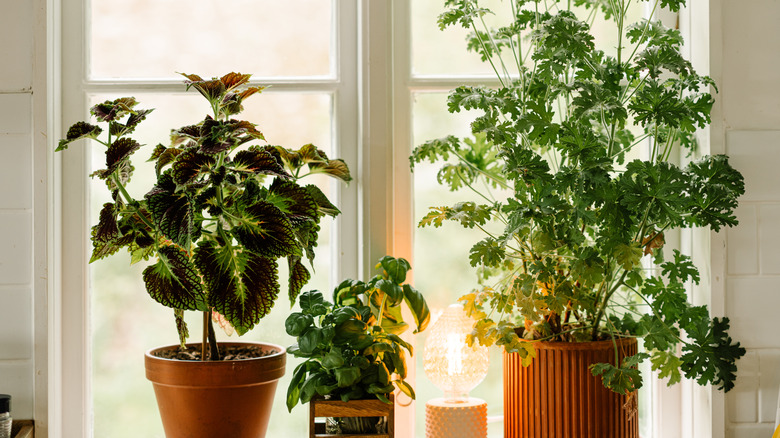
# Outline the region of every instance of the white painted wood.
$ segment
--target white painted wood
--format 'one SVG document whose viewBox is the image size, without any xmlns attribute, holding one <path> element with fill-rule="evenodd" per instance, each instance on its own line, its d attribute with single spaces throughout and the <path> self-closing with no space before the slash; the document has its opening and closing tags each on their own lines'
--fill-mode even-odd
<svg viewBox="0 0 780 438">
<path fill-rule="evenodd" d="M 4 249 L 0 253 L 0 278 L 3 284 L 10 285 L 28 285 L 32 277 L 32 215 L 31 211 L 10 212 L 0 210 L 0 248 Z"/>
<path fill-rule="evenodd" d="M 29 135 L 32 125 L 32 95 L 28 92 L 17 92 L 13 93 L 0 94 L 0 134 L 25 134 Z M 0 88 L 6 81 L 0 73 Z"/>
<path fill-rule="evenodd" d="M 32 418 L 33 412 L 34 377 L 32 360 L 21 360 L 19 361 L 0 361 L 0 386 L 2 386 L 4 393 L 12 394 L 12 405 L 11 414 L 13 418 L 20 419 L 28 419 Z"/>
<path fill-rule="evenodd" d="M 7 209 L 28 210 L 32 208 L 32 187 L 33 183 L 32 172 L 32 140 L 29 132 L 32 128 L 31 124 L 26 128 L 28 132 L 17 134 L 0 134 L 0 182 L 0 187 L 13 189 L 0 190 L 0 209 Z"/>
<path fill-rule="evenodd" d="M 0 309 L 4 309 L 0 324 L 0 361 L 24 360 L 29 361 L 33 359 L 33 296 L 31 288 L 27 286 L 2 286 L 0 290 Z M 0 380 L 4 380 L 4 376 L 0 376 Z M 1 388 L 4 383 L 0 383 Z"/>
<path fill-rule="evenodd" d="M 33 17 L 33 1 L 4 1 L 1 7 L 0 22 L 0 48 L 0 92 L 14 92 L 25 91 L 29 92 L 32 86 L 33 66 Z"/>
<path fill-rule="evenodd" d="M 758 399 L 759 377 L 759 358 L 758 353 L 754 351 L 750 351 L 744 357 L 739 360 L 737 364 L 739 371 L 738 384 L 730 394 L 732 402 L 729 406 L 729 421 L 733 423 L 756 423 L 758 420 Z"/>
<path fill-rule="evenodd" d="M 777 311 L 780 307 L 780 276 L 750 276 L 738 277 L 728 277 L 726 292 L 726 312 L 731 322 L 730 335 L 746 348 L 777 348 L 778 339 L 777 333 L 774 329 L 777 319 Z"/>
<path fill-rule="evenodd" d="M 780 202 L 775 203 L 765 204 L 758 206 L 758 215 L 757 226 L 759 241 L 758 257 L 760 261 L 760 271 L 762 275 L 780 275 Z M 730 239 L 730 246 L 733 242 Z"/>
<path fill-rule="evenodd" d="M 759 206 L 751 204 L 743 203 L 738 208 L 736 212 L 740 225 L 726 230 L 726 235 L 729 245 L 727 250 L 728 264 L 728 275 L 746 275 L 750 274 L 754 275 L 759 273 L 759 263 L 758 250 L 759 246 L 758 231 L 758 212 Z"/>
<path fill-rule="evenodd" d="M 775 423 L 778 410 L 778 399 L 780 384 L 780 352 L 776 349 L 758 350 L 757 353 L 759 357 L 759 422 L 773 424 Z"/>
</svg>

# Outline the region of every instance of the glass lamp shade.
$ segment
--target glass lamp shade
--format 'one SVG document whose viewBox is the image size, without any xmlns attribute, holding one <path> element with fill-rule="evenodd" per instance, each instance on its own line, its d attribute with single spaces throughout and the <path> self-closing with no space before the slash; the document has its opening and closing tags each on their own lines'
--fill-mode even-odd
<svg viewBox="0 0 780 438">
<path fill-rule="evenodd" d="M 424 370 L 430 381 L 436 386 L 443 391 L 447 402 L 464 402 L 468 400 L 468 393 L 484 379 L 488 371 L 489 361 L 488 349 L 475 343 L 473 347 L 469 347 L 466 342 L 466 337 L 472 330 L 474 320 L 467 316 L 461 305 L 453 304 L 446 309 L 433 326 L 425 342 L 423 360 Z"/>
</svg>

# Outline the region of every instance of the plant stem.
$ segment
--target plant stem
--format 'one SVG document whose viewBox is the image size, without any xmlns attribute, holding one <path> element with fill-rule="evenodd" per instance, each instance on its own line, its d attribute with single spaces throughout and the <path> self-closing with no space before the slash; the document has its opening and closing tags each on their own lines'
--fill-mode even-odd
<svg viewBox="0 0 780 438">
<path fill-rule="evenodd" d="M 212 319 L 208 317 L 208 322 L 207 326 L 208 330 L 208 337 L 210 353 L 210 357 L 209 360 L 214 361 L 218 361 L 223 360 L 219 350 L 218 343 L 216 337 Z"/>
<path fill-rule="evenodd" d="M 598 332 L 600 321 L 604 314 L 608 303 L 611 297 L 617 290 L 622 284 L 626 276 L 629 271 L 624 270 L 620 278 L 609 291 L 605 296 L 602 301 L 601 305 L 594 321 L 593 329 L 592 334 L 592 340 L 597 340 Z"/>
<path fill-rule="evenodd" d="M 202 333 L 201 354 L 201 361 L 206 361 L 207 356 L 208 334 L 208 330 L 207 328 L 209 320 L 209 312 L 204 310 L 203 315 Z"/>
</svg>

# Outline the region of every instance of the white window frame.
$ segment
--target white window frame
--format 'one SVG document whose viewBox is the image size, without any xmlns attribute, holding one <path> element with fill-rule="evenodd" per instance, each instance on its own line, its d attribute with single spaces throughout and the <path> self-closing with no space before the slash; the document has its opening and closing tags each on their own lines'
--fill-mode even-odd
<svg viewBox="0 0 780 438">
<path fill-rule="evenodd" d="M 333 78 L 295 82 L 261 78 L 256 81 L 283 91 L 333 91 L 336 154 L 353 164 L 354 183 L 338 189 L 337 203 L 346 213 L 334 225 L 337 231 L 334 254 L 340 262 L 331 274 L 334 279 L 370 276 L 375 260 L 387 253 L 413 260 L 413 187 L 407 159 L 412 149 L 412 94 L 423 91 L 447 91 L 465 82 L 489 82 L 489 78 L 411 75 L 411 0 L 334 0 L 337 9 L 335 57 L 338 61 Z M 48 263 L 50 270 L 47 322 L 48 352 L 43 364 L 48 368 L 45 391 L 37 387 L 36 415 L 48 414 L 43 437 L 91 437 L 90 340 L 87 260 L 90 252 L 87 183 L 89 160 L 85 148 L 73 148 L 66 154 L 48 155 L 52 207 L 48 217 L 51 240 Z M 87 93 L 120 87 L 127 91 L 181 91 L 180 82 L 85 82 L 86 54 L 85 0 L 38 0 L 46 10 L 46 73 L 47 95 L 48 114 L 35 117 L 48 120 L 48 132 L 62 134 L 61 128 L 84 118 Z M 670 389 L 656 379 L 654 415 L 656 436 L 707 436 L 695 431 L 708 430 L 722 434 L 725 410 L 720 392 L 683 385 Z M 396 429 L 400 436 L 413 436 L 415 419 L 413 405 L 396 413 Z M 713 283 L 713 310 L 722 314 L 722 291 Z M 697 25 L 708 29 L 708 16 L 698 16 Z M 412 365 L 408 378 L 413 382 L 415 373 Z M 693 412 L 699 412 L 699 418 L 691 420 Z M 53 146 L 57 138 L 47 140 Z M 712 406 L 702 406 L 708 399 Z"/>
</svg>

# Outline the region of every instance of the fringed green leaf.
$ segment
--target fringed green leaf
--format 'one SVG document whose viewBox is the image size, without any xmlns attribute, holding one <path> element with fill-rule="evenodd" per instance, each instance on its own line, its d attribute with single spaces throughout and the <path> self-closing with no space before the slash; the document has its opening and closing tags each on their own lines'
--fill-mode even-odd
<svg viewBox="0 0 780 438">
<path fill-rule="evenodd" d="M 181 247 L 188 248 L 191 240 L 198 234 L 194 221 L 193 199 L 185 192 L 177 192 L 175 183 L 167 172 L 159 177 L 158 184 L 146 195 L 147 207 L 151 214 L 153 222 L 163 235 Z"/>
<path fill-rule="evenodd" d="M 172 174 L 174 181 L 178 184 L 185 185 L 193 181 L 203 172 L 215 164 L 215 159 L 211 156 L 199 153 L 193 150 L 189 150 L 177 156 L 172 167 L 173 172 Z"/>
<path fill-rule="evenodd" d="M 208 304 L 227 319 L 235 328 L 238 334 L 242 335 L 252 328 L 263 317 L 269 313 L 277 297 L 279 288 L 276 262 L 252 253 L 235 251 L 231 248 L 219 247 L 209 240 L 198 247 L 195 254 L 195 261 L 206 283 L 208 291 Z"/>
<path fill-rule="evenodd" d="M 68 145 L 73 141 L 84 138 L 89 138 L 96 139 L 102 132 L 102 128 L 82 121 L 76 123 L 70 127 L 67 133 L 66 138 L 59 141 L 58 146 L 54 151 L 59 151 L 67 149 Z"/>
<path fill-rule="evenodd" d="M 311 278 L 311 274 L 301 262 L 301 257 L 291 256 L 293 257 L 288 257 L 289 273 L 290 273 L 289 280 L 289 298 L 291 303 L 295 303 L 296 300 L 302 289 L 308 282 Z"/>
<path fill-rule="evenodd" d="M 106 164 L 108 173 L 112 173 L 121 168 L 134 152 L 138 150 L 141 146 L 139 143 L 132 139 L 128 138 L 121 138 L 110 145 L 106 153 Z"/>
<path fill-rule="evenodd" d="M 278 208 L 272 204 L 264 201 L 260 201 L 244 210 L 245 218 L 240 225 L 231 230 L 235 238 L 250 251 L 264 257 L 276 258 L 294 255 L 300 255 L 300 247 L 295 237 L 293 227 L 285 214 Z"/>
<path fill-rule="evenodd" d="M 241 151 L 237 152 L 233 160 L 231 167 L 237 171 L 242 172 L 250 172 L 256 174 L 261 174 L 277 176 L 284 178 L 292 178 L 285 170 L 277 159 L 269 152 L 265 150 L 253 148 L 253 149 Z"/>
<path fill-rule="evenodd" d="M 147 291 L 154 300 L 168 307 L 186 310 L 205 310 L 203 291 L 199 275 L 184 249 L 174 245 L 163 245 L 158 250 L 158 262 L 147 267 L 143 272 L 143 277 Z"/>
</svg>

